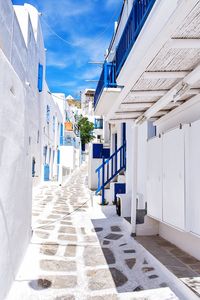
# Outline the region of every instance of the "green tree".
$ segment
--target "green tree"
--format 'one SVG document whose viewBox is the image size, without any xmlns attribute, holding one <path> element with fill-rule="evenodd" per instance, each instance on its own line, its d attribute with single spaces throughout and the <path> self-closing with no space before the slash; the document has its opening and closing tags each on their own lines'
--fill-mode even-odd
<svg viewBox="0 0 200 300">
<path fill-rule="evenodd" d="M 95 138 L 93 134 L 94 126 L 94 124 L 87 119 L 89 118 L 81 116 L 78 122 L 78 128 L 80 132 L 80 136 L 82 145 L 84 145 L 90 142 Z"/>
</svg>

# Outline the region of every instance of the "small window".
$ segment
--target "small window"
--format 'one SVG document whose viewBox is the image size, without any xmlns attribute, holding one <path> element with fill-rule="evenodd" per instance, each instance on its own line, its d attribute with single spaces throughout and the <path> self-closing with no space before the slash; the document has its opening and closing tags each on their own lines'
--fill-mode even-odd
<svg viewBox="0 0 200 300">
<path fill-rule="evenodd" d="M 36 174 L 35 170 L 35 166 L 36 162 L 34 157 L 33 156 L 32 163 L 32 177 L 35 177 L 35 172 Z"/>
<path fill-rule="evenodd" d="M 148 122 L 148 126 L 147 131 L 148 129 L 147 136 L 148 140 L 156 136 L 157 132 L 156 131 L 156 126 L 154 126 L 152 121 L 150 121 Z"/>
<path fill-rule="evenodd" d="M 94 124 L 94 129 L 103 129 L 103 119 L 95 119 Z"/>
</svg>

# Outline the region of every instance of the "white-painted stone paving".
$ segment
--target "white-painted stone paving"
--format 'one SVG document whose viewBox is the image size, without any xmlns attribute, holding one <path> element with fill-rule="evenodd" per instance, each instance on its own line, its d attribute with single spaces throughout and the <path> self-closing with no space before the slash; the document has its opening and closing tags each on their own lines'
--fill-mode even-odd
<svg viewBox="0 0 200 300">
<path fill-rule="evenodd" d="M 16 279 L 6 300 L 68 300 L 78 299 L 82 300 L 119 299 L 159 299 L 166 300 L 179 299 L 190 299 L 181 292 L 181 285 L 175 277 L 166 275 L 162 268 L 151 257 L 147 251 L 136 242 L 127 229 L 123 219 L 116 216 L 114 206 L 102 207 L 91 201 L 91 193 L 87 188 L 87 165 L 75 172 L 64 187 L 60 187 L 53 183 L 46 184 L 40 188 L 34 197 L 33 206 L 33 236 L 25 258 Z"/>
</svg>

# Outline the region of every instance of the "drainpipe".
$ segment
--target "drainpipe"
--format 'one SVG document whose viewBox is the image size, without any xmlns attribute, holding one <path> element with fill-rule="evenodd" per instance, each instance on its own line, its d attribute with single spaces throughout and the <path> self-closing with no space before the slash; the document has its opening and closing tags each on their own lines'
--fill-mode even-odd
<svg viewBox="0 0 200 300">
<path fill-rule="evenodd" d="M 132 169 L 132 173 L 133 177 L 132 184 L 132 198 L 131 213 L 131 217 L 132 233 L 135 234 L 136 234 L 136 209 L 137 209 L 136 205 L 137 187 L 137 176 L 138 152 L 138 127 L 137 127 L 134 122 L 133 127 L 133 152 Z"/>
</svg>

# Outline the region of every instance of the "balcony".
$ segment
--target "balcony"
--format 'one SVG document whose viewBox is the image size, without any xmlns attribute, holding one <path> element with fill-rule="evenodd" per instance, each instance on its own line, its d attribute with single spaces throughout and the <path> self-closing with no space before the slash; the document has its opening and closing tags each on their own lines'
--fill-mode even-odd
<svg viewBox="0 0 200 300">
<path fill-rule="evenodd" d="M 116 79 L 116 68 L 115 63 L 111 63 L 105 62 L 103 66 L 103 69 L 97 86 L 94 98 L 94 104 L 95 112 L 99 115 L 101 115 L 105 113 L 105 109 L 112 103 L 112 98 L 110 102 L 108 98 L 107 98 L 106 102 L 102 105 L 102 101 L 99 100 L 101 96 L 101 100 L 103 96 L 103 99 L 105 95 L 108 96 L 110 95 L 113 99 L 113 93 L 115 97 L 116 92 L 120 92 L 122 90 L 119 88 L 117 88 Z"/>
<path fill-rule="evenodd" d="M 130 52 L 140 33 L 145 23 L 147 18 L 151 11 L 156 0 L 135 0 L 127 22 L 124 30 L 116 50 L 116 77 L 118 76 Z"/>
</svg>

